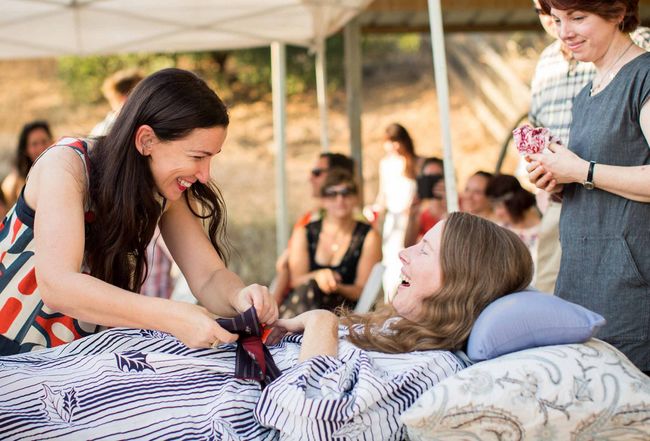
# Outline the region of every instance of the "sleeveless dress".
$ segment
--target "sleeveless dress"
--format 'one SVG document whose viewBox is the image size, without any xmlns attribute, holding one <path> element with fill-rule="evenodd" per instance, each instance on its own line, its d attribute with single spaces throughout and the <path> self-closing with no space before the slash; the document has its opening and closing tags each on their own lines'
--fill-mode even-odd
<svg viewBox="0 0 650 441">
<path fill-rule="evenodd" d="M 315 259 L 316 250 L 322 226 L 322 220 L 318 220 L 305 225 L 308 243 L 309 265 L 309 272 L 321 269 L 329 268 L 341 275 L 341 284 L 353 284 L 356 278 L 358 264 L 366 235 L 372 229 L 368 223 L 356 221 L 349 246 L 339 264 L 335 266 L 324 266 L 317 263 Z M 354 308 L 357 303 L 335 293 L 327 295 L 322 292 L 314 280 L 294 289 L 287 297 L 280 308 L 280 316 L 284 318 L 292 317 L 309 310 L 316 309 L 322 309 L 333 310 L 340 306 L 344 306 L 348 308 Z"/>
<path fill-rule="evenodd" d="M 0 226 L 0 355 L 8 355 L 61 345 L 99 331 L 99 325 L 86 323 L 49 309 L 43 302 L 36 281 L 34 261 L 35 249 L 33 228 L 36 212 L 25 203 L 24 188 L 15 205 L 7 214 Z M 86 177 L 88 177 L 89 163 L 87 156 L 88 145 L 85 141 L 72 138 L 63 138 L 50 148 L 58 146 L 66 146 L 72 148 L 86 163 Z M 92 214 L 86 204 L 86 222 L 92 221 Z"/>
<path fill-rule="evenodd" d="M 600 313 L 606 318 L 607 324 L 597 335 L 623 352 L 642 371 L 650 371 L 650 203 L 637 202 L 599 189 L 589 190 L 578 184 L 565 185 L 560 224 L 560 238 L 562 249 L 561 267 L 555 290 L 556 295 Z M 590 83 L 574 99 L 569 148 L 580 157 L 601 164 L 620 166 L 633 166 L 650 165 L 650 148 L 642 132 L 639 121 L 641 108 L 650 97 L 650 53 L 645 53 L 627 63 L 605 89 L 590 97 Z M 594 174 L 597 179 L 599 168 L 596 164 Z"/>
</svg>

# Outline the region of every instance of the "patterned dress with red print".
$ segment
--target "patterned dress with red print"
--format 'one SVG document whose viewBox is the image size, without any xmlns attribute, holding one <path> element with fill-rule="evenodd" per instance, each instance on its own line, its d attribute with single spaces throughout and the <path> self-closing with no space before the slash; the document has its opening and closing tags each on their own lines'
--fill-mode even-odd
<svg viewBox="0 0 650 441">
<path fill-rule="evenodd" d="M 0 225 L 0 355 L 7 355 L 61 345 L 99 331 L 98 325 L 81 322 L 73 318 L 52 310 L 43 303 L 37 284 L 34 263 L 34 225 L 35 211 L 27 205 L 22 192 L 19 199 Z M 87 142 L 72 138 L 63 138 L 54 146 L 66 146 L 72 148 L 85 161 L 87 178 L 89 163 L 87 156 Z M 91 220 L 92 215 L 87 206 L 86 221 Z"/>
</svg>

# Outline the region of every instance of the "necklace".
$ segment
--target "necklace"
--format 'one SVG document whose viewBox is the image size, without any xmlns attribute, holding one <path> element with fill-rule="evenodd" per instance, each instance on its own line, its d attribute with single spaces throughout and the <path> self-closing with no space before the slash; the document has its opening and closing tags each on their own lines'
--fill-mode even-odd
<svg viewBox="0 0 650 441">
<path fill-rule="evenodd" d="M 329 245 L 330 253 L 334 254 L 341 249 L 341 244 L 345 239 L 346 234 L 348 229 L 346 226 L 339 226 L 333 234 L 330 234 L 331 239 L 331 244 Z"/>
<path fill-rule="evenodd" d="M 596 85 L 592 81 L 592 86 L 590 90 L 590 95 L 592 95 L 596 92 L 598 92 L 605 81 L 609 81 L 614 78 L 615 74 L 614 72 L 610 72 L 618 63 L 634 44 L 631 40 L 626 48 L 616 59 L 604 73 L 599 81 Z"/>
</svg>

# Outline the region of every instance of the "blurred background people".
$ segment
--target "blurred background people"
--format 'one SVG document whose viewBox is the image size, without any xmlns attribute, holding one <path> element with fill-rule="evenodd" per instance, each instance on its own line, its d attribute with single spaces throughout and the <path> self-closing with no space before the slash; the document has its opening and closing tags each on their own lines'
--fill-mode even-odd
<svg viewBox="0 0 650 441">
<path fill-rule="evenodd" d="M 352 174 L 339 169 L 330 170 L 321 190 L 323 217 L 298 228 L 294 229 L 291 239 L 288 259 L 289 263 L 290 285 L 292 290 L 280 306 L 280 317 L 291 317 L 311 309 L 324 309 L 333 310 L 341 305 L 353 309 L 359 298 L 373 266 L 381 260 L 381 240 L 379 235 L 368 223 L 358 220 L 355 216 L 358 200 L 358 189 Z"/>
<path fill-rule="evenodd" d="M 40 121 L 33 121 L 24 125 L 20 133 L 14 161 L 14 166 L 12 170 L 3 181 L 1 186 L 7 209 L 14 205 L 25 183 L 26 178 L 36 158 L 49 147 L 53 143 L 53 139 L 49 125 L 46 121 L 38 120 Z"/>
<path fill-rule="evenodd" d="M 331 170 L 341 170 L 349 174 L 354 177 L 354 172 L 355 164 L 353 159 L 341 153 L 323 152 L 319 156 L 310 172 L 309 181 L 312 191 L 313 203 L 313 207 L 298 218 L 293 227 L 293 231 L 306 225 L 313 221 L 319 220 L 323 217 L 324 211 L 322 204 L 322 200 L 321 193 L 323 185 L 328 175 Z M 281 305 L 290 290 L 289 259 L 289 254 L 290 240 L 288 246 L 278 258 L 275 265 L 276 273 L 275 277 L 270 287 L 271 293 L 275 299 L 278 305 Z"/>
<path fill-rule="evenodd" d="M 486 190 L 493 177 L 493 174 L 485 171 L 476 171 L 467 181 L 464 191 L 461 196 L 460 211 L 467 212 L 484 218 L 490 220 L 494 220 L 494 213 L 492 209 L 492 205 L 486 194 Z"/>
<path fill-rule="evenodd" d="M 409 217 L 404 239 L 404 247 L 409 247 L 420 241 L 424 234 L 441 220 L 447 217 L 447 211 L 446 196 L 443 169 L 443 162 L 440 158 L 434 157 L 430 157 L 423 160 L 420 172 L 416 178 L 416 183 L 417 191 L 413 198 L 409 211 Z"/>
<path fill-rule="evenodd" d="M 384 143 L 385 156 L 380 160 L 379 169 L 379 188 L 375 203 L 375 209 L 379 214 L 379 221 L 382 231 L 382 241 L 383 263 L 386 269 L 383 278 L 383 288 L 386 299 L 391 300 L 400 282 L 401 263 L 399 259 L 399 253 L 404 247 L 404 239 L 409 217 L 409 209 L 416 191 L 416 171 L 418 167 L 418 161 L 413 142 L 407 130 L 400 124 L 394 123 L 385 128 Z"/>
<path fill-rule="evenodd" d="M 90 137 L 105 136 L 110 129 L 129 94 L 138 83 L 143 79 L 143 75 L 136 69 L 124 69 L 116 72 L 107 78 L 102 85 L 102 93 L 110 105 L 111 109 L 103 120 L 94 127 L 90 133 Z"/>
<path fill-rule="evenodd" d="M 517 234 L 527 246 L 535 263 L 541 215 L 537 207 L 535 195 L 523 188 L 515 176 L 501 174 L 494 176 L 486 189 L 486 193 L 493 207 L 495 221 L 501 225 Z"/>
</svg>

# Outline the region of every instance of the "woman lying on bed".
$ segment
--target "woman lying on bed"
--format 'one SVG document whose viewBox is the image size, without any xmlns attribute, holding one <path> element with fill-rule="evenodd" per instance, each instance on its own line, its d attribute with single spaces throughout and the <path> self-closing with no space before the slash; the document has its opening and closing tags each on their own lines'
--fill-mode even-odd
<svg viewBox="0 0 650 441">
<path fill-rule="evenodd" d="M 190 349 L 170 335 L 154 331 L 114 329 L 59 347 L 0 359 L 0 425 L 3 439 L 93 439 L 279 439 L 326 439 L 366 437 L 370 439 L 402 439 L 404 432 L 398 417 L 426 390 L 466 366 L 451 350 L 463 349 L 477 315 L 495 298 L 528 287 L 532 274 L 532 260 L 525 245 L 512 233 L 476 216 L 455 212 L 428 232 L 420 243 L 401 252 L 403 281 L 391 305 L 367 315 L 344 315 L 341 320 L 327 311 L 310 311 L 290 320 L 279 320 L 269 339 L 270 351 L 282 375 L 262 391 L 258 382 L 233 378 L 236 365 L 234 345 L 223 345 L 216 349 Z"/>
</svg>

